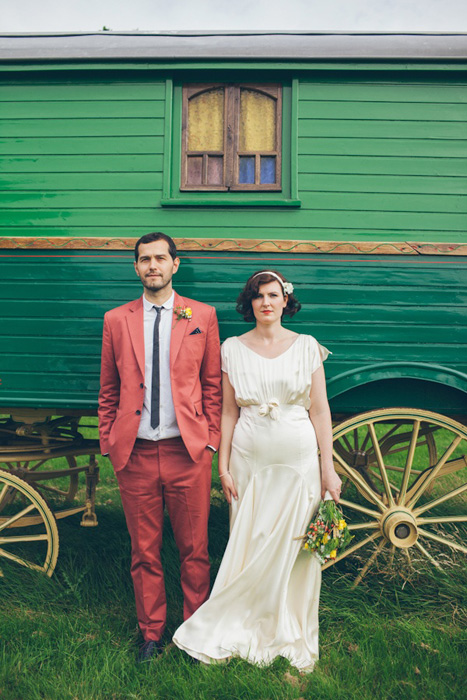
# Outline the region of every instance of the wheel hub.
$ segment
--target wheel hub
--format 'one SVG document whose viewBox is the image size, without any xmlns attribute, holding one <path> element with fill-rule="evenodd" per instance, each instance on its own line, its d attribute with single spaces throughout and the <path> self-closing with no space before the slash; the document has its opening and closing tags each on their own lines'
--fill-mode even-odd
<svg viewBox="0 0 467 700">
<path fill-rule="evenodd" d="M 418 530 L 415 518 L 413 514 L 409 509 L 399 506 L 394 506 L 386 511 L 382 517 L 380 525 L 382 534 L 394 545 L 400 548 L 409 548 L 418 540 Z"/>
</svg>

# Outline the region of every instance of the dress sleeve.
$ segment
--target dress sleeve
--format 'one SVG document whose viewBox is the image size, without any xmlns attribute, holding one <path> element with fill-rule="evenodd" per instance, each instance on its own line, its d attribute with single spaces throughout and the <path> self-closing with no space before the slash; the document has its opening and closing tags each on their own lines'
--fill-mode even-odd
<svg viewBox="0 0 467 700">
<path fill-rule="evenodd" d="M 326 347 L 322 345 L 314 338 L 310 336 L 311 344 L 310 350 L 311 356 L 312 373 L 314 373 L 323 363 L 328 357 L 331 353 Z"/>
<path fill-rule="evenodd" d="M 222 371 L 228 374 L 229 370 L 229 356 L 228 358 L 229 352 L 229 346 L 228 339 L 222 344 L 221 349 L 221 367 Z"/>
</svg>

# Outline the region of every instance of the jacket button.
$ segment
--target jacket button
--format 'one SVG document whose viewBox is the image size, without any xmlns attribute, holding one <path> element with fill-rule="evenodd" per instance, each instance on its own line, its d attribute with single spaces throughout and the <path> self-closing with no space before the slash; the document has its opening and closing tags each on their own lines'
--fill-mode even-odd
<svg viewBox="0 0 467 700">
<path fill-rule="evenodd" d="M 143 389 L 144 387 L 144 383 L 140 383 L 140 388 Z"/>
<path fill-rule="evenodd" d="M 141 411 L 140 410 L 136 410 L 136 415 L 141 415 Z"/>
</svg>

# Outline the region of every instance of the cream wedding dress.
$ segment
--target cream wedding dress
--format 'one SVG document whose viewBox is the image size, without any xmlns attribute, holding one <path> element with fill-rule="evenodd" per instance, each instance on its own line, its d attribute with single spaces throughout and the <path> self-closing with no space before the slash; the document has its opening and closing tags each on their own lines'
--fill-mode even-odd
<svg viewBox="0 0 467 700">
<path fill-rule="evenodd" d="M 320 475 L 315 432 L 308 415 L 312 374 L 330 354 L 311 336 L 299 334 L 292 345 L 277 358 L 268 359 L 251 350 L 235 337 L 226 340 L 222 347 L 222 368 L 228 375 L 241 411 L 233 434 L 230 468 L 239 496 L 231 508 L 229 541 L 209 600 L 178 628 L 173 641 L 190 655 L 206 663 L 222 660 L 234 655 L 259 664 L 269 664 L 279 655 L 287 658 L 292 665 L 303 671 L 311 671 L 318 656 L 318 608 L 321 578 L 320 564 L 314 555 L 301 551 L 301 543 L 293 538 L 303 534 L 320 501 Z"/>
</svg>

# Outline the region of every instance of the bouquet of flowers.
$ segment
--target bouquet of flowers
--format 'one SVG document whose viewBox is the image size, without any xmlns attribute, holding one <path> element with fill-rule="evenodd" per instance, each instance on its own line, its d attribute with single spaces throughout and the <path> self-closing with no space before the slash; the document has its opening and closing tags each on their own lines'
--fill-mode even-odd
<svg viewBox="0 0 467 700">
<path fill-rule="evenodd" d="M 349 531 L 342 512 L 332 499 L 324 499 L 320 504 L 314 519 L 310 523 L 305 534 L 298 538 L 303 541 L 302 548 L 307 551 L 315 552 L 321 564 L 336 558 L 339 551 L 343 550 L 353 538 Z"/>
</svg>

